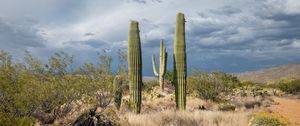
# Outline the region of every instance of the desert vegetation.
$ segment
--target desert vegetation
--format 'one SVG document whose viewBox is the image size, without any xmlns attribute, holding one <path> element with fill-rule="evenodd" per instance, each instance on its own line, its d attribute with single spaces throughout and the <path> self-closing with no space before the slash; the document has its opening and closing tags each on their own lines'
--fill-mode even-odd
<svg viewBox="0 0 300 126">
<path fill-rule="evenodd" d="M 141 42 L 139 34 L 139 23 L 131 20 L 128 33 L 128 50 L 118 50 L 118 69 L 115 73 L 111 70 L 113 58 L 106 51 L 98 52 L 98 62 L 96 65 L 91 63 L 86 63 L 82 66 L 74 67 L 74 56 L 63 52 L 59 52 L 50 57 L 46 63 L 32 56 L 30 52 L 26 52 L 23 62 L 18 62 L 14 61 L 10 54 L 4 51 L 0 51 L 0 125 L 10 126 L 21 125 L 63 125 L 86 126 L 98 125 L 153 126 L 241 126 L 249 125 L 254 126 L 284 126 L 292 124 L 287 118 L 277 113 L 270 112 L 268 107 L 278 104 L 271 97 L 297 95 L 300 91 L 300 80 L 285 80 L 269 83 L 260 83 L 256 82 L 239 80 L 239 78 L 232 74 L 221 72 L 204 72 L 199 70 L 195 70 L 188 74 L 187 65 L 185 34 L 185 19 L 183 13 L 178 13 L 176 20 L 176 26 L 174 40 L 174 56 L 173 71 L 166 70 L 168 53 L 162 41 L 160 45 L 160 57 L 159 72 L 157 72 L 155 58 L 153 55 L 153 70 L 159 81 L 155 80 L 142 80 L 142 53 Z"/>
</svg>

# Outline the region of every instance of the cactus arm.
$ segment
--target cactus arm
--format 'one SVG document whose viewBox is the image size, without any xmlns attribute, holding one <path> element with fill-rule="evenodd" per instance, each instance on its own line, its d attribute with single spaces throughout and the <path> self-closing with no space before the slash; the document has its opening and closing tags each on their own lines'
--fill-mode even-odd
<svg viewBox="0 0 300 126">
<path fill-rule="evenodd" d="M 157 78 L 159 75 L 158 71 L 157 73 L 156 64 L 155 55 L 153 53 L 152 58 L 152 65 L 154 74 Z"/>
</svg>

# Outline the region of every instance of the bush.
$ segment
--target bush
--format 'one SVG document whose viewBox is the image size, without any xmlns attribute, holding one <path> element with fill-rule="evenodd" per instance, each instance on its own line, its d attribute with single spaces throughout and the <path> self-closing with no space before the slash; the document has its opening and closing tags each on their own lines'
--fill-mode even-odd
<svg viewBox="0 0 300 126">
<path fill-rule="evenodd" d="M 154 88 L 155 87 L 159 87 L 159 84 L 157 80 L 146 80 L 148 81 L 143 81 L 143 85 L 142 90 L 146 92 L 152 91 Z"/>
<path fill-rule="evenodd" d="M 165 80 L 172 81 L 174 76 L 174 72 L 171 70 L 167 70 L 165 74 L 165 78 L 164 76 Z"/>
<path fill-rule="evenodd" d="M 195 96 L 203 99 L 216 101 L 220 100 L 220 98 L 221 94 L 225 94 L 225 95 L 231 92 L 232 90 L 240 85 L 240 81 L 235 76 L 228 74 L 220 72 L 204 73 L 205 72 L 194 71 L 191 76 L 188 77 L 187 91 L 188 95 L 195 95 Z"/>
<path fill-rule="evenodd" d="M 273 113 L 265 112 L 258 112 L 260 113 L 255 113 L 251 120 L 250 121 L 250 125 L 253 126 L 288 126 L 289 124 L 288 120 L 284 117 L 281 115 Z"/>
<path fill-rule="evenodd" d="M 261 83 L 257 83 L 250 81 L 243 81 L 245 82 L 241 82 L 239 86 L 236 88 L 240 96 L 243 97 L 250 95 L 254 97 L 259 96 L 261 96 L 267 94 L 267 92 L 263 90 L 265 88 L 263 84 Z"/>
<path fill-rule="evenodd" d="M 143 99 L 147 99 L 152 100 L 161 96 L 160 95 L 159 85 L 158 81 L 154 80 L 148 80 L 150 81 L 146 81 L 142 82 L 144 83 L 142 90 L 143 94 Z"/>
<path fill-rule="evenodd" d="M 91 63 L 87 63 L 83 66 L 75 69 L 71 68 L 73 61 L 73 57 L 63 52 L 56 53 L 49 59 L 48 63 L 44 64 L 39 60 L 32 57 L 30 53 L 27 52 L 23 63 L 13 63 L 10 55 L 4 51 L 0 51 L 0 120 L 0 124 L 17 125 L 29 124 L 35 118 L 46 124 L 47 123 L 52 123 L 56 117 L 62 117 L 66 115 L 65 109 L 74 101 L 81 100 L 86 103 L 87 102 L 91 105 L 104 108 L 109 105 L 113 97 L 113 82 L 114 76 L 110 73 L 111 56 L 110 56 L 104 52 L 104 54 L 99 54 L 100 63 L 98 68 Z M 104 69 L 101 68 L 105 65 Z"/>
<path fill-rule="evenodd" d="M 6 126 L 30 126 L 34 125 L 34 119 L 29 117 L 16 117 L 10 114 L 5 113 L 1 113 L 0 111 L 0 125 L 3 126 L 1 125 Z"/>
<path fill-rule="evenodd" d="M 278 87 L 281 91 L 292 94 L 299 94 L 300 92 L 300 80 L 283 80 L 278 83 Z"/>
<path fill-rule="evenodd" d="M 234 111 L 236 107 L 234 105 L 230 104 L 221 104 L 220 106 L 219 104 L 218 110 L 223 111 Z"/>
</svg>

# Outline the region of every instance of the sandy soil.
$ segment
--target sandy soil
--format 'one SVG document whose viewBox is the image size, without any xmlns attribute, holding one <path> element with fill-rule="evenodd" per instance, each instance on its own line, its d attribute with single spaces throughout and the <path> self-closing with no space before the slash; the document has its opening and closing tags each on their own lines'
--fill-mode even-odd
<svg viewBox="0 0 300 126">
<path fill-rule="evenodd" d="M 280 114 L 284 116 L 289 119 L 289 120 L 292 124 L 296 126 L 300 126 L 300 100 L 284 98 L 277 97 L 273 97 L 274 101 L 278 103 L 278 105 L 272 105 L 271 108 L 272 111 Z"/>
</svg>

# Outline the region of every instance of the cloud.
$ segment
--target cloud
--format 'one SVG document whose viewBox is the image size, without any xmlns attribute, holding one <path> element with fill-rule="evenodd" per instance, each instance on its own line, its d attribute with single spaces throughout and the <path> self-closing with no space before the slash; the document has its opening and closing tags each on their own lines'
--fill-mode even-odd
<svg viewBox="0 0 300 126">
<path fill-rule="evenodd" d="M 96 34 L 92 33 L 88 33 L 90 32 L 83 34 L 86 36 L 94 36 Z"/>
<path fill-rule="evenodd" d="M 208 10 L 212 13 L 221 15 L 225 15 L 229 16 L 235 14 L 243 12 L 240 10 L 240 9 L 232 7 L 233 6 L 225 5 L 227 6 L 223 6 L 217 9 L 214 9 Z"/>
<path fill-rule="evenodd" d="M 251 4 L 245 9 L 235 9 L 232 7 L 225 6 L 215 10 L 210 10 L 206 12 L 201 12 L 201 14 L 196 17 L 190 18 L 189 22 L 191 23 L 187 24 L 189 28 L 188 35 L 191 37 L 187 40 L 193 41 L 192 46 L 194 45 L 199 47 L 215 49 L 232 49 L 234 50 L 238 48 L 241 49 L 248 49 L 255 50 L 260 49 L 273 50 L 277 50 L 277 46 L 284 46 L 291 43 L 294 39 L 299 39 L 299 35 L 296 34 L 300 32 L 300 25 L 295 22 L 300 22 L 298 14 L 291 14 L 287 13 L 284 9 L 278 8 L 278 10 L 272 10 L 276 7 L 271 6 L 279 6 L 281 5 L 270 4 L 269 1 L 265 1 L 261 3 L 260 14 L 258 15 L 254 10 L 259 8 L 251 8 Z M 282 8 L 288 8 L 284 2 L 281 2 Z M 269 12 L 274 12 L 272 11 L 278 12 L 270 14 Z M 268 5 L 265 4 L 269 3 Z"/>
<path fill-rule="evenodd" d="M 0 41 L 0 45 L 1 49 L 9 49 L 14 50 L 25 49 L 31 47 L 43 47 L 44 45 L 44 40 L 39 34 L 39 30 L 35 28 L 34 27 L 31 23 L 32 22 L 26 22 L 22 24 L 16 24 L 8 22 L 2 19 L 0 19 L 0 36 L 1 40 Z"/>
<path fill-rule="evenodd" d="M 246 6 L 234 6 L 227 5 L 218 8 L 197 12 L 196 16 L 187 17 L 186 30 L 187 28 L 187 46 L 190 69 L 197 68 L 205 70 L 219 70 L 231 72 L 239 72 L 247 70 L 253 70 L 268 66 L 289 63 L 300 63 L 298 40 L 299 40 L 300 26 L 299 14 L 300 6 L 295 7 L 291 7 L 290 1 L 273 2 L 272 0 L 266 0 L 264 1 L 248 1 Z"/>
<path fill-rule="evenodd" d="M 101 40 L 89 39 L 91 40 L 79 41 L 71 41 L 63 42 L 64 47 L 71 47 L 83 49 L 97 49 L 101 48 L 100 49 L 108 48 L 111 46 L 108 44 L 109 43 Z"/>
<path fill-rule="evenodd" d="M 198 0 L 188 2 L 184 1 L 166 0 L 124 0 L 120 1 L 114 0 L 107 1 L 99 0 L 80 0 L 75 2 L 71 1 L 51 0 L 40 1 L 30 0 L 22 2 L 16 0 L 0 1 L 0 36 L 1 40 L 0 44 L 1 48 L 13 52 L 20 49 L 31 51 L 40 57 L 47 57 L 55 51 L 66 51 L 79 57 L 77 63 L 78 64 L 88 60 L 95 60 L 95 52 L 104 49 L 109 49 L 114 56 L 114 50 L 121 48 L 127 48 L 127 36 L 129 20 L 139 20 L 143 54 L 143 62 L 145 75 L 152 75 L 151 66 L 151 55 L 154 54 L 158 55 L 159 49 L 159 40 L 164 39 L 169 53 L 169 57 L 172 57 L 175 26 L 176 13 L 181 12 L 185 13 L 186 19 L 186 32 L 188 63 L 188 69 L 194 69 L 199 68 L 205 70 L 220 70 L 228 72 L 233 72 L 257 69 L 263 67 L 287 63 L 300 63 L 300 48 L 299 44 L 300 36 L 300 2 L 296 0 L 232 0 L 228 1 L 220 0 Z M 168 68 L 172 68 L 172 58 L 169 58 Z"/>
<path fill-rule="evenodd" d="M 150 2 L 161 3 L 164 1 L 160 0 L 126 0 L 126 2 L 130 3 L 135 2 L 133 3 L 146 4 Z"/>
</svg>

